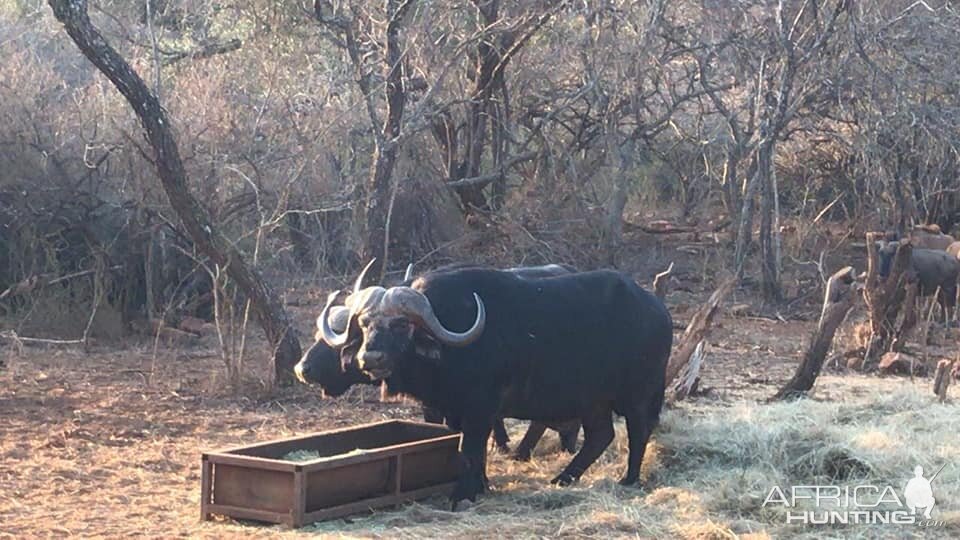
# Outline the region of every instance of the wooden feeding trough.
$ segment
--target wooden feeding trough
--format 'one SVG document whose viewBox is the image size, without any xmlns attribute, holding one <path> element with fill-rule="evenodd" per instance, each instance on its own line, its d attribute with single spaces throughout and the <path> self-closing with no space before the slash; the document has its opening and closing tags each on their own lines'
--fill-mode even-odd
<svg viewBox="0 0 960 540">
<path fill-rule="evenodd" d="M 287 524 L 293 527 L 417 499 L 451 490 L 459 472 L 458 452 L 460 435 L 440 425 L 400 421 L 387 421 L 217 451 L 202 454 L 201 498 L 201 519 L 208 520 L 213 513 L 235 518 Z M 308 461 L 290 461 L 291 452 L 312 454 Z"/>
</svg>

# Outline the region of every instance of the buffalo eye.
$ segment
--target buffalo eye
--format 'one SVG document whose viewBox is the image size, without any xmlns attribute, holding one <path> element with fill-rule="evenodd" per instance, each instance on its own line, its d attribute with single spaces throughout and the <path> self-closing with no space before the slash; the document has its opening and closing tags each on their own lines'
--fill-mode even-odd
<svg viewBox="0 0 960 540">
<path fill-rule="evenodd" d="M 404 319 L 394 319 L 389 324 L 389 328 L 391 332 L 398 333 L 406 333 L 409 327 L 409 323 Z"/>
</svg>

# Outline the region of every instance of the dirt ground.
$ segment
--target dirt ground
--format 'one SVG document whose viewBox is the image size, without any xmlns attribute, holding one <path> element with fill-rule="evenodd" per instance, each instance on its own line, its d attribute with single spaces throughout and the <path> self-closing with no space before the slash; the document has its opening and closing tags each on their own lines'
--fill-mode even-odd
<svg viewBox="0 0 960 540">
<path fill-rule="evenodd" d="M 48 347 L 4 348 L 0 377 L 0 537 L 189 537 L 193 538 L 334 536 L 359 537 L 555 537 L 768 537 L 788 532 L 757 519 L 743 526 L 736 511 L 705 505 L 701 513 L 673 509 L 680 497 L 695 497 L 673 480 L 655 433 L 644 469 L 647 486 L 635 491 L 615 485 L 627 453 L 623 427 L 618 425 L 618 439 L 576 487 L 564 490 L 547 483 L 568 457 L 557 454 L 557 436 L 548 432 L 530 463 L 515 463 L 500 455 L 491 457 L 490 477 L 494 491 L 462 512 L 450 514 L 442 497 L 397 509 L 322 524 L 305 531 L 222 519 L 206 523 L 199 520 L 200 452 L 206 450 L 391 418 L 417 418 L 420 409 L 412 403 L 380 403 L 378 388 L 356 388 L 341 399 L 323 400 L 314 389 L 301 385 L 269 394 L 253 384 L 240 395 L 224 388 L 223 369 L 211 342 L 161 350 L 155 359 L 149 344 L 83 350 Z M 815 321 L 780 321 L 775 318 L 722 315 L 709 346 L 702 386 L 709 392 L 668 412 L 666 432 L 676 433 L 679 415 L 723 414 L 742 403 L 754 407 L 789 377 Z M 818 383 L 817 400 L 871 399 L 907 385 L 929 394 L 929 380 L 826 374 Z M 698 296 L 680 291 L 670 297 L 676 319 L 684 320 L 698 303 Z M 515 444 L 525 427 L 518 421 L 508 424 Z M 295 314 L 306 329 L 313 317 L 308 308 Z M 960 452 L 953 445 L 941 452 L 959 462 Z"/>
</svg>

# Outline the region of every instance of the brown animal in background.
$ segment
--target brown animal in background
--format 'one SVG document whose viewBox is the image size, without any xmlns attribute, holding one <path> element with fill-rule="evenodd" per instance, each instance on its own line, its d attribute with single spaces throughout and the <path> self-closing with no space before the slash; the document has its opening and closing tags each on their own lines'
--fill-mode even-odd
<svg viewBox="0 0 960 540">
<path fill-rule="evenodd" d="M 951 243 L 946 250 L 948 254 L 949 254 L 955 258 L 960 258 L 960 241 Z"/>
<path fill-rule="evenodd" d="M 957 241 L 953 237 L 942 233 L 938 225 L 934 224 L 932 225 L 921 225 L 915 226 L 908 236 L 916 248 L 946 251 L 951 244 Z"/>
</svg>

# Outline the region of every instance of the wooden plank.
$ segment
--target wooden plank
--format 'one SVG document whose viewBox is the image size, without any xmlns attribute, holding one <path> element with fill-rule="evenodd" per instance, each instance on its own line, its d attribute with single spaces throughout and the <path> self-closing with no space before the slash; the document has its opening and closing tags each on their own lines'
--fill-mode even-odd
<svg viewBox="0 0 960 540">
<path fill-rule="evenodd" d="M 300 442 L 314 438 L 319 437 L 366 430 L 383 426 L 394 424 L 398 425 L 402 422 L 398 420 L 387 420 L 318 432 L 314 432 L 309 434 L 272 440 L 260 443 L 234 446 L 213 451 L 207 453 L 212 454 L 233 454 L 247 450 L 256 449 L 284 443 L 296 442 Z"/>
<path fill-rule="evenodd" d="M 327 458 L 305 462 L 301 464 L 307 472 L 312 472 L 325 470 L 377 460 L 401 454 L 450 445 L 459 447 L 460 434 L 453 434 L 437 438 L 391 446 L 333 459 Z"/>
<path fill-rule="evenodd" d="M 399 504 L 428 497 L 437 494 L 447 494 L 451 492 L 456 483 L 448 483 L 399 494 L 392 494 L 380 497 L 356 502 L 307 513 L 304 519 L 305 524 L 332 519 L 370 510 Z"/>
<path fill-rule="evenodd" d="M 288 513 L 294 508 L 294 472 L 277 471 L 239 467 L 234 465 L 216 464 L 214 468 L 213 485 L 213 503 L 274 512 Z"/>
<path fill-rule="evenodd" d="M 293 497 L 292 522 L 292 526 L 299 527 L 304 524 L 304 520 L 306 508 L 307 486 L 307 473 L 301 469 L 294 472 Z"/>
<path fill-rule="evenodd" d="M 237 519 L 243 519 L 267 522 L 281 524 L 290 524 L 291 518 L 290 513 L 281 513 L 240 507 L 213 503 L 209 505 L 208 509 L 211 514 L 216 514 Z"/>
<path fill-rule="evenodd" d="M 379 460 L 308 473 L 306 511 L 310 512 L 390 494 L 392 487 L 389 481 L 390 457 Z"/>
<path fill-rule="evenodd" d="M 201 459 L 201 521 L 208 521 L 210 517 L 209 507 L 211 503 L 212 470 L 213 466 L 205 453 Z"/>
<path fill-rule="evenodd" d="M 208 453 L 208 458 L 211 463 L 231 465 L 254 469 L 278 471 L 291 473 L 295 471 L 296 463 L 292 462 L 232 454 Z"/>
<path fill-rule="evenodd" d="M 401 491 L 409 491 L 454 481 L 458 478 L 460 471 L 460 461 L 456 446 L 447 448 L 439 447 L 434 447 L 420 451 L 403 454 L 403 467 L 401 473 Z"/>
</svg>

